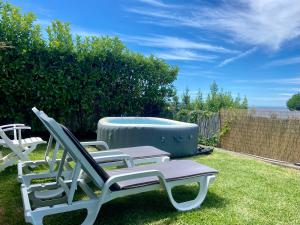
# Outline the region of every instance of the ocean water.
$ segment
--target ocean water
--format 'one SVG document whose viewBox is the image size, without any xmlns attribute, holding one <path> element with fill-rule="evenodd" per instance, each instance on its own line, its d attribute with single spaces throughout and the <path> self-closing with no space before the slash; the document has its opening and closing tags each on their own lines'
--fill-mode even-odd
<svg viewBox="0 0 300 225">
<path fill-rule="evenodd" d="M 287 108 L 283 107 L 250 107 L 249 110 L 251 113 L 252 114 L 257 116 L 268 117 L 287 118 L 300 118 L 300 111 L 291 111 Z"/>
</svg>

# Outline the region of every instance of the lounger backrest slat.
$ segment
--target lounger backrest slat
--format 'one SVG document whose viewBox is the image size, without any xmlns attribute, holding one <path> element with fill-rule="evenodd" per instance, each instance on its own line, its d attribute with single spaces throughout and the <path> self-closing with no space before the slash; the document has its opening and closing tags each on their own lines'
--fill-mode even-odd
<svg viewBox="0 0 300 225">
<path fill-rule="evenodd" d="M 78 140 L 69 130 L 69 129 L 62 125 L 61 126 L 63 130 L 67 135 L 80 152 L 86 159 L 95 170 L 96 171 L 97 171 L 100 177 L 105 181 L 107 181 L 109 178 L 109 176 L 101 166 L 99 166 L 93 158 L 86 150 L 81 144 Z"/>
<path fill-rule="evenodd" d="M 53 118 L 49 118 L 46 114 L 41 114 L 41 118 L 49 131 L 50 132 L 54 134 L 54 137 L 62 146 L 68 153 L 73 159 L 74 161 L 78 161 L 82 164 L 82 168 L 91 178 L 95 180 L 95 182 L 101 186 L 105 180 L 103 180 L 101 176 L 99 176 L 97 172 L 90 164 L 77 148 L 67 135 L 63 130 L 60 124 L 56 122 Z"/>
<path fill-rule="evenodd" d="M 33 107 L 32 110 L 39 119 L 43 124 L 49 132 L 59 144 L 61 144 L 58 139 L 52 131 L 45 122 L 42 118 L 41 115 L 43 114 L 47 115 L 42 111 L 40 111 L 35 107 Z"/>
<path fill-rule="evenodd" d="M 98 165 L 92 157 L 73 134 L 64 126 L 55 121 L 53 118 L 48 117 L 45 113 L 41 113 L 40 118 L 43 122 L 46 127 L 53 136 L 63 147 L 73 159 L 74 161 L 78 161 L 82 164 L 82 169 L 92 178 L 97 182 L 100 187 L 101 185 L 109 179 L 109 176 L 102 167 Z M 115 185 L 110 189 L 115 190 L 120 189 L 119 185 Z"/>
<path fill-rule="evenodd" d="M 56 158 L 57 152 L 59 148 L 59 145 L 62 145 L 59 141 L 58 139 L 48 126 L 43 120 L 41 117 L 42 113 L 43 114 L 45 113 L 43 111 L 39 111 L 36 107 L 33 107 L 32 110 L 39 119 L 43 124 L 49 132 L 50 133 L 50 137 L 49 139 L 47 148 L 45 153 L 44 158 L 46 160 L 50 167 L 50 171 L 53 171 L 56 162 Z M 52 145 L 53 137 L 56 142 L 55 148 L 53 153 L 52 157 L 49 157 L 49 153 L 51 149 Z"/>
<path fill-rule="evenodd" d="M 87 150 L 83 147 L 79 140 L 74 136 L 72 132 L 70 132 L 68 128 L 62 125 L 61 126 L 63 130 L 67 135 L 73 143 L 81 153 L 94 169 L 104 182 L 108 180 L 110 177 L 102 167 L 98 164 L 97 163 Z M 113 184 L 111 187 L 111 190 L 119 190 L 120 188 L 121 187 L 117 184 Z"/>
</svg>

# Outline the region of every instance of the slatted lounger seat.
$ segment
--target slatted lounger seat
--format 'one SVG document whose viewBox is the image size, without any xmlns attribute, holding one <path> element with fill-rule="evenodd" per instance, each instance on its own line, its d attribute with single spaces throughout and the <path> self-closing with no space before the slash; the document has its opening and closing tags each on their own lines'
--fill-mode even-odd
<svg viewBox="0 0 300 225">
<path fill-rule="evenodd" d="M 200 207 L 207 193 L 209 184 L 215 179 L 216 170 L 189 160 L 179 160 L 158 164 L 132 167 L 115 170 L 107 170 L 97 163 L 94 159 L 68 129 L 62 126 L 53 119 L 43 113 L 42 118 L 48 128 L 54 133 L 57 140 L 63 147 L 64 151 L 60 162 L 58 174 L 54 183 L 37 184 L 27 187 L 23 184 L 21 188 L 24 210 L 25 220 L 35 225 L 42 225 L 44 216 L 73 211 L 80 209 L 87 209 L 87 216 L 82 224 L 87 225 L 93 224 L 103 204 L 117 198 L 139 193 L 160 189 L 165 189 L 171 203 L 177 210 L 184 211 Z M 193 200 L 179 203 L 174 200 L 171 191 L 172 187 L 197 182 L 200 186 L 198 196 Z M 62 173 L 64 169 L 64 162 L 69 155 L 75 163 L 71 178 L 67 180 L 63 178 Z M 91 181 L 101 190 L 100 194 L 91 189 L 90 184 L 79 178 L 83 170 Z M 74 195 L 75 191 L 79 186 L 88 197 L 83 200 L 75 200 Z"/>
<path fill-rule="evenodd" d="M 108 151 L 107 150 L 108 154 L 111 151 L 121 152 L 121 154 L 123 154 L 127 155 L 134 160 L 134 165 L 136 165 L 141 164 L 149 162 L 157 162 L 168 161 L 170 156 L 170 153 L 161 150 L 155 147 L 151 146 L 137 146 L 139 147 L 120 148 L 116 149 L 112 149 Z M 110 161 L 106 159 L 101 157 L 97 157 L 97 152 L 93 152 L 89 153 L 91 154 L 97 163 L 104 163 L 102 164 L 113 162 L 120 162 L 117 160 L 112 160 Z"/>
<path fill-rule="evenodd" d="M 41 139 L 43 138 L 37 137 L 31 137 L 29 138 L 22 139 L 20 143 L 19 142 L 18 140 L 13 140 L 12 143 L 16 145 L 19 145 L 20 144 L 25 147 L 32 146 L 33 143 L 38 143 L 40 142 L 47 143 Z"/>
<path fill-rule="evenodd" d="M 108 171 L 107 172 L 110 177 L 124 174 L 138 172 L 141 170 L 159 170 L 163 174 L 166 181 L 168 182 L 183 179 L 194 177 L 204 174 L 207 175 L 213 175 L 217 172 L 210 168 L 190 160 L 173 160 L 166 164 L 156 164 L 144 165 L 135 167 L 118 169 L 114 170 Z M 119 189 L 128 189 L 142 186 L 146 186 L 152 184 L 158 184 L 160 180 L 156 177 L 146 177 L 148 178 L 143 178 L 118 182 Z"/>
</svg>

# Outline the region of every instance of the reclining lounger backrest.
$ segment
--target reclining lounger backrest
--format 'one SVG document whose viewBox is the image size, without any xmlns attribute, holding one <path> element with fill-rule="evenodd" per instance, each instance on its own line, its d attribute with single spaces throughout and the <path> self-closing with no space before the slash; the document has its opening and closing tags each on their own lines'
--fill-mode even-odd
<svg viewBox="0 0 300 225">
<path fill-rule="evenodd" d="M 1 128 L 0 129 L 0 140 L 1 138 L 4 142 L 6 146 L 7 146 L 12 150 L 16 149 L 15 148 L 15 147 L 12 140 L 6 135 L 5 131 Z"/>
<path fill-rule="evenodd" d="M 44 113 L 40 111 L 40 118 L 43 122 L 43 123 L 49 131 L 54 137 L 63 147 L 67 151 L 74 161 L 80 162 L 82 169 L 100 186 L 109 179 L 109 176 L 103 168 L 99 165 L 96 162 L 93 158 L 81 144 L 75 136 L 64 126 L 55 121 L 54 119 L 49 117 Z M 118 190 L 121 188 L 116 184 L 111 186 L 111 190 Z"/>
</svg>

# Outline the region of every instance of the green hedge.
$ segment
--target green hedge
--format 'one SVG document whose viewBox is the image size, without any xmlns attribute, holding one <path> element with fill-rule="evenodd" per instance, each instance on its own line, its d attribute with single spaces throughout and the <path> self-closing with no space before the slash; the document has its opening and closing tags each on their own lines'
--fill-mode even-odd
<svg viewBox="0 0 300 225">
<path fill-rule="evenodd" d="M 128 50 L 118 38 L 104 37 L 74 37 L 70 30 L 69 24 L 53 21 L 51 26 L 47 27 L 47 34 L 42 34 L 40 26 L 34 23 L 35 19 L 34 13 L 21 14 L 19 9 L 7 3 L 0 3 L 0 69 L 1 73 L 0 82 L 0 124 L 12 122 L 24 122 L 39 130 L 37 123 L 30 109 L 35 106 L 41 109 L 76 131 L 82 131 L 95 130 L 98 119 L 105 116 L 138 115 L 159 115 L 164 108 L 166 100 L 174 93 L 173 81 L 177 78 L 178 68 L 170 66 L 163 61 L 152 56 L 146 57 Z"/>
</svg>

